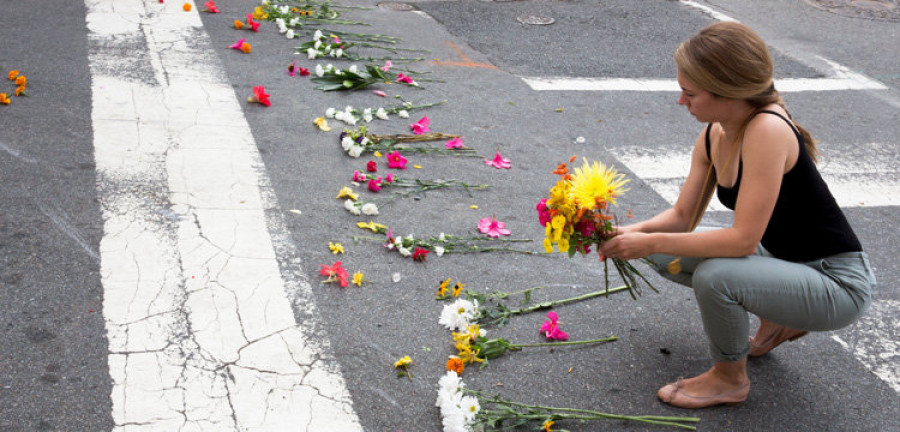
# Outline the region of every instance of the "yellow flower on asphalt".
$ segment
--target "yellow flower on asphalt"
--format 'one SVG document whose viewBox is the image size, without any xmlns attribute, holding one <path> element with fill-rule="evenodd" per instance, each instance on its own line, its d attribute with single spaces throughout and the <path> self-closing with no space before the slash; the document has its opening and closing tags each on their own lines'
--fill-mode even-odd
<svg viewBox="0 0 900 432">
<path fill-rule="evenodd" d="M 345 186 L 340 189 L 337 199 L 349 199 L 355 201 L 358 199 L 358 194 L 354 192 L 351 188 Z"/>
<path fill-rule="evenodd" d="M 376 223 L 372 221 L 367 222 L 357 222 L 357 226 L 362 229 L 368 229 L 375 233 L 381 233 L 386 232 L 387 226 L 382 224 Z"/>
<path fill-rule="evenodd" d="M 555 422 L 550 420 L 546 420 L 543 425 L 541 431 L 544 432 L 553 432 L 551 428 L 551 427 Z"/>
<path fill-rule="evenodd" d="M 19 75 L 19 71 L 17 70 L 11 70 L 8 74 L 8 78 L 10 81 L 14 81 L 18 76 Z"/>
<path fill-rule="evenodd" d="M 327 132 L 331 130 L 331 127 L 329 126 L 327 121 L 324 116 L 323 116 L 313 120 L 313 123 L 321 130 Z"/>
<path fill-rule="evenodd" d="M 373 154 L 374 157 L 382 157 L 382 153 L 379 151 L 375 151 Z"/>
<path fill-rule="evenodd" d="M 412 166 L 416 169 L 422 169 L 422 166 L 418 165 L 414 165 Z"/>
<path fill-rule="evenodd" d="M 479 207 L 476 205 L 470 205 L 470 207 L 468 208 L 472 209 L 477 210 Z"/>
<path fill-rule="evenodd" d="M 254 19 L 259 20 L 265 20 L 268 18 L 268 14 L 260 7 L 256 7 L 254 10 L 253 15 L 252 15 Z"/>
<path fill-rule="evenodd" d="M 18 86 L 24 87 L 27 83 L 27 78 L 23 75 L 19 75 L 15 80 L 15 84 Z"/>
<path fill-rule="evenodd" d="M 329 248 L 333 254 L 343 254 L 344 250 L 343 246 L 339 243 L 335 243 L 329 242 Z"/>
<path fill-rule="evenodd" d="M 409 366 L 413 362 L 411 358 L 408 356 L 404 356 L 395 362 L 394 365 L 395 368 L 403 368 Z"/>
<path fill-rule="evenodd" d="M 352 282 L 358 286 L 361 286 L 364 281 L 364 274 L 360 271 L 358 271 L 353 274 L 353 278 Z"/>
<path fill-rule="evenodd" d="M 449 291 L 449 285 L 452 279 L 453 278 L 447 278 L 447 279 L 441 282 L 438 289 L 437 293 L 436 298 L 441 299 L 446 298 Z"/>
<path fill-rule="evenodd" d="M 459 296 L 465 286 L 466 285 L 460 282 L 457 282 L 453 289 L 453 296 L 455 297 L 459 297 Z"/>
<path fill-rule="evenodd" d="M 0 104 L 9 105 L 11 102 L 6 93 L 0 93 Z"/>
<path fill-rule="evenodd" d="M 459 349 L 458 356 L 463 362 L 468 364 L 477 363 L 481 363 L 485 360 L 479 357 L 478 356 L 479 351 L 473 351 L 471 346 L 467 345 L 461 349 Z"/>
</svg>

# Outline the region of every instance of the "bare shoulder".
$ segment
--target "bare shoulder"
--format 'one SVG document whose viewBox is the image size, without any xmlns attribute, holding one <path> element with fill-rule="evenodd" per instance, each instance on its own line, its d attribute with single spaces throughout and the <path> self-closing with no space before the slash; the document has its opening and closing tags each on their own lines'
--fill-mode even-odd
<svg viewBox="0 0 900 432">
<path fill-rule="evenodd" d="M 788 123 L 783 119 L 789 119 L 786 112 L 780 107 L 775 104 L 764 108 L 778 113 L 785 118 L 766 113 L 757 114 L 749 123 L 745 132 L 742 153 L 746 157 L 752 158 L 756 156 L 770 160 L 777 158 L 788 161 L 788 165 L 792 165 L 792 160 L 796 159 L 799 148 L 797 138 L 794 132 L 793 123 Z"/>
</svg>

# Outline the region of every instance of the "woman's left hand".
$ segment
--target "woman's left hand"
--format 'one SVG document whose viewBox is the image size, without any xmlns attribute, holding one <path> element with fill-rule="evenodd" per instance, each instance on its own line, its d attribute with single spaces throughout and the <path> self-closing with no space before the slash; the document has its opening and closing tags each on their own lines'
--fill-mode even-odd
<svg viewBox="0 0 900 432">
<path fill-rule="evenodd" d="M 605 257 L 628 260 L 645 257 L 653 252 L 651 240 L 651 236 L 645 233 L 635 232 L 626 232 L 618 235 L 604 242 L 600 249 L 600 253 Z"/>
</svg>

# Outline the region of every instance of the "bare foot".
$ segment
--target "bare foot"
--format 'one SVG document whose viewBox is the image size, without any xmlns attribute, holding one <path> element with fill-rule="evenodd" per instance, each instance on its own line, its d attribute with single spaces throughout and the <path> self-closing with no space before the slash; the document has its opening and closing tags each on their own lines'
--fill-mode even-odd
<svg viewBox="0 0 900 432">
<path fill-rule="evenodd" d="M 662 401 L 674 406 L 685 408 L 700 408 L 723 404 L 735 404 L 743 402 L 749 392 L 749 380 L 746 373 L 746 359 L 736 362 L 717 362 L 714 367 L 702 374 L 692 378 L 678 380 L 678 382 L 666 385 L 658 391 L 658 396 Z"/>
</svg>

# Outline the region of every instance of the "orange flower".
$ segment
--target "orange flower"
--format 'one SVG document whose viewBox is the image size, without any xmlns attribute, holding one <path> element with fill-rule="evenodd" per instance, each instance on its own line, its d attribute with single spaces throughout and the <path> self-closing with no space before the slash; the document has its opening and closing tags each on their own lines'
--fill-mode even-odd
<svg viewBox="0 0 900 432">
<path fill-rule="evenodd" d="M 6 93 L 0 93 L 0 104 L 2 104 L 9 105 L 11 102 Z"/>
<path fill-rule="evenodd" d="M 446 363 L 446 371 L 453 371 L 460 375 L 464 372 L 465 365 L 464 361 L 458 357 L 454 356 L 451 356 Z"/>
<path fill-rule="evenodd" d="M 15 82 L 17 86 L 25 86 L 27 82 L 27 78 L 23 75 L 18 75 L 20 76 L 16 77 Z"/>
<path fill-rule="evenodd" d="M 25 91 L 25 86 L 20 86 L 16 88 L 15 93 L 16 96 L 21 96 Z"/>
<path fill-rule="evenodd" d="M 8 75 L 8 79 L 11 81 L 14 81 L 19 74 L 19 71 L 15 70 L 11 70 Z"/>
<path fill-rule="evenodd" d="M 560 163 L 558 166 L 552 173 L 559 175 L 564 175 L 568 174 L 567 166 L 566 163 Z"/>
<path fill-rule="evenodd" d="M 570 163 L 574 162 L 577 158 L 577 155 L 573 155 L 570 159 Z"/>
<path fill-rule="evenodd" d="M 240 49 L 243 53 L 250 53 L 252 49 L 252 47 L 249 43 L 245 42 L 241 44 Z"/>
<path fill-rule="evenodd" d="M 239 20 L 235 20 L 233 26 L 234 24 L 234 28 L 239 30 L 243 28 L 244 24 Z"/>
<path fill-rule="evenodd" d="M 186 12 L 190 12 L 192 8 L 192 5 L 189 3 L 184 3 L 183 6 L 183 10 Z"/>
</svg>

